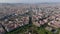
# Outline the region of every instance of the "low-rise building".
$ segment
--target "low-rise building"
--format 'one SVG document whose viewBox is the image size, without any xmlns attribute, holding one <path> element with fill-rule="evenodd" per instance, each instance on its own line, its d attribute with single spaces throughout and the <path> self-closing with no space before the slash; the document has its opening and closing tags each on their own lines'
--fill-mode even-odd
<svg viewBox="0 0 60 34">
<path fill-rule="evenodd" d="M 42 18 L 43 14 L 41 13 L 37 14 L 39 15 L 33 15 L 32 20 L 34 25 L 38 26 L 39 28 L 42 24 L 43 26 L 46 22 L 47 24 L 48 19 L 42 19 L 43 17 Z"/>
<path fill-rule="evenodd" d="M 19 27 L 29 24 L 29 17 L 27 16 L 22 16 L 20 17 L 12 17 L 7 20 L 2 22 L 2 24 L 8 32 L 13 30 Z"/>
<path fill-rule="evenodd" d="M 58 14 L 54 16 L 56 18 L 51 17 L 54 19 L 48 23 L 48 25 L 56 28 L 60 28 L 60 16 L 58 16 Z"/>
<path fill-rule="evenodd" d="M 6 31 L 4 30 L 1 24 L 0 25 L 0 34 L 5 34 Z"/>
</svg>

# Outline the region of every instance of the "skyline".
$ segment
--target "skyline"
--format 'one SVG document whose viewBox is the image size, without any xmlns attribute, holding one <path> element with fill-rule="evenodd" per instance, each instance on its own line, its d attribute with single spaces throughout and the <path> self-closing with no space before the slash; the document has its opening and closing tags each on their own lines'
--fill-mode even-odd
<svg viewBox="0 0 60 34">
<path fill-rule="evenodd" d="M 47 3 L 56 2 L 60 2 L 60 0 L 0 0 L 0 3 L 40 3 L 49 2 Z"/>
</svg>

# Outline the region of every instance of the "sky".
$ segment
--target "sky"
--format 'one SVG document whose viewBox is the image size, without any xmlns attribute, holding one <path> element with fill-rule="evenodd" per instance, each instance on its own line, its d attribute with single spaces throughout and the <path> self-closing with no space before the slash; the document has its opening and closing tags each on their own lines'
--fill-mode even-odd
<svg viewBox="0 0 60 34">
<path fill-rule="evenodd" d="M 0 0 L 0 3 L 39 3 L 50 2 L 60 2 L 60 0 Z"/>
</svg>

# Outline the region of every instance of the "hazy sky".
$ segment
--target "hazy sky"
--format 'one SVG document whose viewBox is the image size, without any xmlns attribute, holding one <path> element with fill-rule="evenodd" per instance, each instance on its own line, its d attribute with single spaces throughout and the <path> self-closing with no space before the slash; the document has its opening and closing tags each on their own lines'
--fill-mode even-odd
<svg viewBox="0 0 60 34">
<path fill-rule="evenodd" d="M 48 2 L 60 2 L 60 0 L 0 0 L 0 3 L 37 3 Z"/>
</svg>

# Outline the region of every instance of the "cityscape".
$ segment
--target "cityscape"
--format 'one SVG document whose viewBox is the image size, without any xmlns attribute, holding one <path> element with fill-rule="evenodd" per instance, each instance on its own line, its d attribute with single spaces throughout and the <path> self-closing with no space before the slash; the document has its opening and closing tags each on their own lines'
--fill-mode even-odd
<svg viewBox="0 0 60 34">
<path fill-rule="evenodd" d="M 16 3 L 11 4 L 7 3 L 0 3 L 0 34 L 60 34 L 60 4 L 59 3 L 53 4 L 55 3 L 49 4 L 51 3 L 42 3 L 34 4 L 30 4 Z"/>
</svg>

